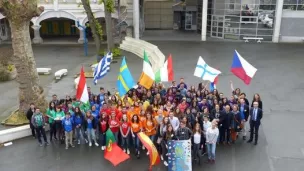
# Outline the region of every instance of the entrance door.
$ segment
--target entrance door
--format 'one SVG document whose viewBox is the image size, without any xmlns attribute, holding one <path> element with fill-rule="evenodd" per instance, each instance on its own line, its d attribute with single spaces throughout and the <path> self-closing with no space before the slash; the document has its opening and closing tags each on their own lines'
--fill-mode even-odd
<svg viewBox="0 0 304 171">
<path fill-rule="evenodd" d="M 185 30 L 192 30 L 192 12 L 190 11 L 186 11 L 185 14 Z"/>
<path fill-rule="evenodd" d="M 224 27 L 223 29 L 224 23 L 224 16 L 216 15 L 212 15 L 211 30 L 211 37 L 222 38 L 224 37 L 223 30 L 224 32 Z"/>
</svg>

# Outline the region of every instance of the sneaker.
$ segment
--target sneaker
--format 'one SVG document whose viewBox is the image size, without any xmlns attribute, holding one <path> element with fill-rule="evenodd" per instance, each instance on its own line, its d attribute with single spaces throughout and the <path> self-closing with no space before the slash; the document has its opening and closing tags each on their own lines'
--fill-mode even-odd
<svg viewBox="0 0 304 171">
<path fill-rule="evenodd" d="M 47 142 L 44 144 L 47 146 L 51 145 Z"/>
<path fill-rule="evenodd" d="M 41 143 L 39 143 L 39 146 L 42 147 L 44 145 Z"/>
<path fill-rule="evenodd" d="M 67 151 L 68 147 L 67 145 L 65 149 L 66 149 Z"/>
<path fill-rule="evenodd" d="M 78 145 L 80 145 L 80 140 L 78 140 Z"/>
<path fill-rule="evenodd" d="M 72 143 L 71 146 L 71 147 L 75 147 Z"/>
<path fill-rule="evenodd" d="M 102 146 L 102 150 L 105 150 L 107 148 L 104 146 Z"/>
<path fill-rule="evenodd" d="M 130 150 L 128 148 L 127 150 L 127 154 L 129 155 L 130 154 Z"/>
<path fill-rule="evenodd" d="M 162 155 L 160 156 L 161 160 L 163 160 L 163 156 Z"/>
<path fill-rule="evenodd" d="M 204 163 L 211 163 L 211 159 L 209 159 Z"/>
<path fill-rule="evenodd" d="M 164 164 L 167 168 L 168 164 L 166 161 L 165 162 L 164 160 Z"/>
<path fill-rule="evenodd" d="M 145 148 L 146 147 L 142 146 L 142 150 L 145 150 Z"/>
<path fill-rule="evenodd" d="M 206 155 L 206 152 L 204 152 L 200 155 L 202 156 Z"/>
<path fill-rule="evenodd" d="M 58 139 L 55 137 L 54 138 L 57 142 Z"/>
<path fill-rule="evenodd" d="M 89 147 L 93 146 L 92 145 L 91 141 L 89 144 Z"/>
<path fill-rule="evenodd" d="M 88 141 L 89 140 L 85 139 L 85 143 L 88 143 Z"/>
<path fill-rule="evenodd" d="M 123 152 L 126 153 L 126 151 L 127 150 L 123 149 Z"/>
<path fill-rule="evenodd" d="M 149 155 L 149 152 L 148 152 L 145 154 Z"/>
<path fill-rule="evenodd" d="M 95 142 L 95 146 L 98 147 L 99 145 L 99 144 Z"/>
<path fill-rule="evenodd" d="M 215 160 L 213 160 L 215 159 L 211 160 L 211 164 L 215 164 Z"/>
</svg>

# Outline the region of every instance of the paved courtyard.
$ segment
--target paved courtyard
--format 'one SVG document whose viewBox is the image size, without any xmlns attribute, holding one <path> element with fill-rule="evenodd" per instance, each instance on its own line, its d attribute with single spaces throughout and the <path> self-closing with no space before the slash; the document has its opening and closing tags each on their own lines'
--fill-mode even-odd
<svg viewBox="0 0 304 171">
<path fill-rule="evenodd" d="M 246 143 L 239 139 L 236 144 L 230 147 L 224 146 L 218 146 L 217 155 L 217 163 L 212 166 L 207 165 L 195 166 L 193 170 L 218 171 L 302 171 L 304 167 L 304 139 L 302 135 L 304 130 L 302 123 L 304 119 L 302 102 L 304 95 L 304 60 L 303 56 L 304 52 L 303 44 L 269 44 L 265 43 L 259 44 L 251 43 L 247 44 L 228 42 L 177 42 L 159 41 L 154 43 L 162 50 L 165 55 L 172 54 L 176 80 L 183 76 L 189 85 L 197 85 L 201 80 L 193 76 L 198 56 L 202 56 L 208 64 L 220 69 L 223 73 L 219 79 L 218 89 L 226 95 L 231 95 L 229 80 L 233 81 L 235 86 L 247 93 L 248 99 L 252 101 L 252 94 L 259 92 L 264 104 L 264 115 L 260 132 L 259 144 L 255 146 Z M 90 148 L 86 145 L 77 146 L 73 149 L 65 150 L 63 145 L 55 143 L 47 147 L 38 147 L 36 140 L 29 138 L 14 141 L 12 146 L 0 148 L 0 170 L 7 171 L 29 170 L 34 171 L 46 170 L 53 171 L 73 171 L 90 170 L 95 171 L 99 170 L 106 171 L 146 171 L 149 163 L 147 158 L 143 153 L 140 160 L 133 158 L 116 167 L 111 166 L 109 162 L 104 160 L 103 155 L 100 148 L 94 147 Z M 82 47 L 56 46 L 36 46 L 34 51 L 38 67 L 52 66 L 53 71 L 63 67 L 70 70 L 69 74 L 56 84 L 53 80 L 53 76 L 42 76 L 42 83 L 47 87 L 48 95 L 55 93 L 62 97 L 69 93 L 73 93 L 73 76 L 78 72 L 81 65 L 88 66 L 94 59 L 86 60 L 82 54 Z M 234 49 L 237 49 L 240 54 L 258 69 L 257 73 L 250 86 L 246 86 L 229 72 Z M 106 77 L 98 82 L 97 86 L 93 85 L 91 79 L 86 80 L 96 93 L 101 85 L 109 90 L 114 90 L 119 69 L 120 61 L 118 63 L 112 64 L 111 71 Z M 18 84 L 11 82 L 0 84 L 1 98 L 0 107 L 12 105 L 16 104 L 17 89 L 12 88 Z M 138 79 L 142 69 L 142 60 L 131 53 L 124 52 L 127 58 L 127 62 L 134 79 Z M 166 171 L 162 164 L 152 169 L 156 171 Z"/>
</svg>

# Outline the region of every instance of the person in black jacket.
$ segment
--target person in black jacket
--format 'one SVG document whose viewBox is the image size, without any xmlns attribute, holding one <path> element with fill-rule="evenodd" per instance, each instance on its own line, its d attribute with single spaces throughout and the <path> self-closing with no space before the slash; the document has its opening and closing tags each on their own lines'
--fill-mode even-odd
<svg viewBox="0 0 304 171">
<path fill-rule="evenodd" d="M 215 119 L 219 119 L 220 117 L 221 112 L 220 107 L 220 105 L 218 104 L 216 104 L 215 107 L 211 112 L 211 114 L 209 118 L 211 122 Z"/>
<path fill-rule="evenodd" d="M 225 110 L 221 113 L 220 120 L 221 127 L 220 128 L 220 143 L 226 144 L 225 143 L 227 142 L 228 145 L 230 145 L 230 132 L 233 116 L 233 115 L 230 110 L 230 106 L 228 103 L 225 107 Z"/>
<path fill-rule="evenodd" d="M 173 128 L 174 127 L 170 124 L 168 124 L 167 127 L 166 132 L 163 136 L 163 139 L 161 144 L 162 148 L 162 155 L 164 158 L 164 165 L 167 166 L 168 166 L 168 154 L 167 156 L 168 150 L 168 144 L 167 146 L 168 141 L 173 140 L 177 140 L 177 136 L 176 138 Z"/>
<path fill-rule="evenodd" d="M 27 111 L 26 116 L 29 121 L 30 126 L 32 134 L 33 137 L 36 138 L 36 135 L 35 128 L 32 122 L 31 123 L 32 116 L 34 113 L 36 109 L 34 103 L 31 103 L 30 105 L 30 109 Z"/>
<path fill-rule="evenodd" d="M 203 146 L 205 141 L 204 140 L 204 136 L 202 132 L 200 124 L 196 124 L 194 127 L 193 134 L 192 143 L 193 141 L 193 157 L 194 161 L 197 161 L 198 160 L 199 165 L 200 163 L 200 155 L 199 152 L 201 151 L 199 150 L 204 148 Z"/>
</svg>

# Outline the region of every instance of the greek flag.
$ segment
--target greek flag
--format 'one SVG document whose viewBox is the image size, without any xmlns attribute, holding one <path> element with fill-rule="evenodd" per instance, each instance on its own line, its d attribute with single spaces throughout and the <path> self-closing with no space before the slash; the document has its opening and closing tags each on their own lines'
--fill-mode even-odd
<svg viewBox="0 0 304 171">
<path fill-rule="evenodd" d="M 195 70 L 194 75 L 195 76 L 202 78 L 203 80 L 207 80 L 211 82 L 214 82 L 215 78 L 220 74 L 221 74 L 221 71 L 218 70 L 209 66 L 203 59 L 202 57 L 199 57 Z"/>
<path fill-rule="evenodd" d="M 93 81 L 95 85 L 97 84 L 97 80 L 98 80 L 104 77 L 110 69 L 110 64 L 112 59 L 112 55 L 113 56 L 111 52 L 108 52 L 100 61 L 96 67 L 95 66 L 93 77 L 94 75 L 94 79 Z"/>
</svg>

